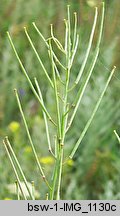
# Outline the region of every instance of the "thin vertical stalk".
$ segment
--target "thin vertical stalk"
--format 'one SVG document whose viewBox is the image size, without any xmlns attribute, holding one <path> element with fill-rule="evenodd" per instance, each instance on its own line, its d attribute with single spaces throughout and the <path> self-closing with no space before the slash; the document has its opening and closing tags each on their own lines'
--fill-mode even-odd
<svg viewBox="0 0 120 216">
<path fill-rule="evenodd" d="M 94 34 L 97 21 L 98 11 L 97 7 L 96 6 L 95 11 L 94 21 L 93 25 L 90 37 L 88 47 L 86 53 L 85 58 L 83 62 L 82 66 L 76 79 L 75 83 L 76 85 L 79 81 L 81 77 L 83 72 L 88 58 L 92 44 Z"/>
<path fill-rule="evenodd" d="M 20 200 L 19 187 L 18 181 L 16 180 L 15 182 L 16 188 L 17 200 Z"/>
<path fill-rule="evenodd" d="M 82 88 L 80 86 L 80 88 L 76 97 L 73 103 L 75 106 L 73 113 L 68 124 L 67 130 L 67 132 L 70 127 L 73 121 L 76 114 L 77 110 L 79 106 L 83 95 L 87 86 L 89 80 L 92 74 L 95 64 L 97 60 L 97 58 L 99 54 L 100 46 L 102 35 L 103 30 L 104 16 L 105 11 L 104 7 L 104 3 L 101 5 L 103 5 L 102 10 L 102 16 L 101 20 L 99 33 L 96 47 L 93 57 L 92 61 L 91 66 L 88 72 L 87 77 Z M 94 23 L 93 33 L 94 33 L 94 29 L 96 24 L 97 14 L 96 12 L 96 17 Z M 97 13 L 97 8 L 96 11 Z M 92 41 L 92 38 L 91 39 Z"/>
<path fill-rule="evenodd" d="M 73 42 L 72 51 L 74 51 L 77 37 L 77 14 L 78 13 L 74 12 L 74 29 Z"/>
<path fill-rule="evenodd" d="M 66 33 L 67 36 L 66 41 L 69 44 L 67 44 L 66 61 L 67 68 L 66 71 L 66 80 L 64 94 L 64 98 L 63 111 L 62 115 L 61 130 L 61 141 L 59 147 L 60 147 L 59 154 L 59 159 L 58 176 L 57 192 L 56 199 L 59 200 L 60 198 L 60 190 L 61 186 L 62 170 L 63 159 L 64 145 L 65 137 L 67 121 L 67 115 L 64 114 L 66 113 L 68 106 L 67 108 L 68 91 L 69 84 L 70 72 L 70 66 L 71 50 L 71 30 L 70 21 L 70 17 L 69 4 L 67 9 L 68 13 L 68 29 L 67 26 L 65 27 L 67 28 Z"/>
<path fill-rule="evenodd" d="M 50 25 L 51 29 L 51 36 L 53 40 L 57 46 L 60 51 L 61 49 L 61 53 L 62 51 L 65 55 L 65 51 L 62 45 L 56 37 L 54 36 L 53 31 L 53 24 Z"/>
<path fill-rule="evenodd" d="M 26 196 L 22 188 L 21 182 L 19 177 L 18 174 L 18 173 L 14 164 L 11 156 L 8 150 L 7 145 L 9 143 L 6 143 L 6 139 L 2 141 L 4 142 L 3 143 L 7 154 L 11 164 L 14 172 L 19 185 L 21 192 L 21 193 L 23 196 L 25 200 L 27 200 Z"/>
<path fill-rule="evenodd" d="M 35 201 L 35 188 L 34 181 L 31 182 L 32 190 L 32 195 Z"/>
<path fill-rule="evenodd" d="M 27 31 L 26 27 L 24 27 L 25 33 L 32 48 L 41 66 L 49 82 L 53 89 L 53 83 L 47 72 L 41 59 L 32 41 Z"/>
<path fill-rule="evenodd" d="M 49 50 L 49 44 L 40 31 L 36 25 L 34 21 L 33 23 L 32 23 L 35 29 L 44 42 L 46 45 Z M 53 51 L 53 55 L 56 62 L 57 62 L 65 71 L 66 69 L 58 59 L 54 52 Z"/>
<path fill-rule="evenodd" d="M 46 133 L 48 145 L 48 149 L 51 154 L 55 157 L 55 156 L 52 150 L 50 138 L 48 124 L 46 115 L 44 111 L 43 112 L 44 121 L 45 123 Z M 38 90 L 39 95 L 42 102 L 44 105 L 44 103 L 41 91 L 40 87 L 36 78 L 35 79 L 35 83 Z"/>
<path fill-rule="evenodd" d="M 80 137 L 76 143 L 69 157 L 72 159 L 81 142 L 85 135 L 94 117 L 99 107 L 103 97 L 105 93 L 111 79 L 115 71 L 116 68 L 115 65 L 109 76 L 105 86 L 98 100 L 92 113 L 90 118 L 85 126 L 83 131 L 80 136 Z"/>
<path fill-rule="evenodd" d="M 39 97 L 39 96 L 36 91 L 27 73 L 27 72 L 24 67 L 19 57 L 15 47 L 13 43 L 10 35 L 9 32 L 7 32 L 8 38 L 12 47 L 14 52 L 17 59 L 24 74 L 27 79 L 28 82 L 35 96 L 38 100 L 40 104 L 42 109 L 43 109 L 47 116 L 50 121 L 56 126 L 55 122 L 53 121 L 50 115 L 43 104 L 42 103 Z"/>
<path fill-rule="evenodd" d="M 50 53 L 51 62 L 52 68 L 53 78 L 54 90 L 56 103 L 57 117 L 57 121 L 58 129 L 57 127 L 58 133 L 58 139 L 61 140 L 61 121 L 60 112 L 59 101 L 57 87 L 56 78 L 54 65 L 53 56 L 53 52 L 51 44 L 51 41 L 49 41 Z"/>
<path fill-rule="evenodd" d="M 70 127 L 73 121 L 77 111 L 82 98 L 88 83 L 93 71 L 94 67 L 96 63 L 99 52 L 99 49 L 97 49 L 94 57 L 93 58 L 92 63 L 88 72 L 86 78 L 82 87 L 82 88 L 79 89 L 77 96 L 77 103 L 76 101 L 76 97 L 75 100 L 73 103 L 75 106 L 75 107 L 69 122 L 68 125 L 67 130 L 66 130 L 67 132 Z"/>
<path fill-rule="evenodd" d="M 13 157 L 17 166 L 22 177 L 24 181 L 26 187 L 28 191 L 30 197 L 33 201 L 33 198 L 30 190 L 28 184 L 27 180 L 24 173 L 18 160 L 11 145 L 8 139 L 8 137 L 6 137 L 5 140 L 9 149 L 10 150 Z"/>
<path fill-rule="evenodd" d="M 116 131 L 115 129 L 114 132 L 120 144 L 120 138 L 117 132 Z"/>
<path fill-rule="evenodd" d="M 34 145 L 29 131 L 27 123 L 25 118 L 21 104 L 17 91 L 17 89 L 14 89 L 15 94 L 17 101 L 20 112 L 24 123 L 28 138 L 33 151 L 34 156 L 36 160 L 36 162 L 38 166 L 40 173 L 41 174 L 43 179 L 48 187 L 50 188 L 48 181 L 47 182 L 46 177 L 43 170 L 38 158 Z"/>
</svg>

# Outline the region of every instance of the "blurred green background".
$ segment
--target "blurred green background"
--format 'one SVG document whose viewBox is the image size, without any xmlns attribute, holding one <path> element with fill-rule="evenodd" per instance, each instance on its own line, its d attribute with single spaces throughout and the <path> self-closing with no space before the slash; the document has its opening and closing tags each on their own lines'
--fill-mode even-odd
<svg viewBox="0 0 120 216">
<path fill-rule="evenodd" d="M 9 135 L 11 142 L 25 172 L 29 182 L 34 180 L 36 188 L 40 195 L 39 199 L 45 199 L 46 189 L 39 176 L 29 144 L 19 112 L 13 90 L 15 87 L 19 90 L 24 109 L 29 125 L 30 131 L 35 143 L 39 156 L 42 157 L 42 161 L 45 171 L 50 179 L 51 173 L 51 166 L 53 166 L 53 161 L 48 157 L 47 144 L 45 133 L 45 128 L 42 113 L 37 102 L 32 93 L 24 76 L 21 72 L 20 68 L 6 36 L 6 31 L 10 31 L 15 45 L 26 68 L 32 80 L 36 75 L 38 79 L 43 93 L 45 102 L 50 111 L 54 113 L 54 102 L 52 93 L 42 70 L 26 38 L 23 28 L 26 25 L 32 38 L 48 71 L 50 67 L 47 55 L 47 50 L 33 27 L 31 23 L 35 21 L 37 25 L 47 39 L 50 35 L 50 24 L 53 23 L 55 27 L 55 33 L 61 42 L 63 42 L 64 34 L 64 25 L 63 20 L 66 16 L 66 8 L 67 4 L 71 4 L 71 17 L 75 10 L 78 14 L 78 31 L 80 35 L 80 43 L 73 69 L 71 80 L 75 79 L 84 57 L 87 46 L 94 15 L 94 7 L 98 5 L 99 11 L 99 20 L 101 11 L 100 0 L 75 0 L 71 1 L 59 0 L 31 0 L 27 1 L 19 0 L 0 0 L 0 144 L 0 199 L 4 199 L 9 198 L 16 199 L 16 196 L 9 191 L 8 186 L 16 181 L 11 167 L 2 144 L 2 140 L 5 135 Z M 105 0 L 106 9 L 105 16 L 105 21 L 100 53 L 93 75 L 87 88 L 72 128 L 69 132 L 66 143 L 66 155 L 79 136 L 98 98 L 113 65 L 117 66 L 116 72 L 108 88 L 101 105 L 93 122 L 72 162 L 64 166 L 62 184 L 62 199 L 120 199 L 120 146 L 113 132 L 115 128 L 120 135 L 120 49 L 120 4 L 119 0 Z M 99 27 L 99 21 L 96 32 L 94 39 L 92 51 L 94 50 L 97 38 L 97 34 Z M 92 52 L 86 68 L 88 68 L 90 64 Z M 75 91 L 70 99 L 74 98 Z M 51 127 L 51 133 L 54 134 Z"/>
</svg>

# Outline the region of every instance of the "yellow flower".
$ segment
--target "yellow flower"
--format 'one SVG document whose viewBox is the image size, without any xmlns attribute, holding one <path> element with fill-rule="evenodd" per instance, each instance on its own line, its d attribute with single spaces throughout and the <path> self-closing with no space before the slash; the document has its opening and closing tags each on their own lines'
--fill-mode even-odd
<svg viewBox="0 0 120 216">
<path fill-rule="evenodd" d="M 67 165 L 69 166 L 73 166 L 74 162 L 72 159 L 68 159 L 70 160 L 67 160 Z"/>
<path fill-rule="evenodd" d="M 10 123 L 8 127 L 10 130 L 10 131 L 14 133 L 17 132 L 20 127 L 20 124 L 18 122 L 14 121 Z"/>
<path fill-rule="evenodd" d="M 13 200 L 11 198 L 7 197 L 3 200 Z"/>
<path fill-rule="evenodd" d="M 46 164 L 52 165 L 54 162 L 54 158 L 50 156 L 45 156 L 47 157 L 41 157 L 40 160 L 41 163 Z"/>
<path fill-rule="evenodd" d="M 31 146 L 26 146 L 24 149 L 25 153 L 31 153 L 32 151 L 32 150 Z"/>
</svg>

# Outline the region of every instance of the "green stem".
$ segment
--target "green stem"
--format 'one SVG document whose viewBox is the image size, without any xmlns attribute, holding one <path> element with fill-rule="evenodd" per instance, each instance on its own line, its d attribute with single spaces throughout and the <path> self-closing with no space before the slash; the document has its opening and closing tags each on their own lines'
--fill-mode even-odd
<svg viewBox="0 0 120 216">
<path fill-rule="evenodd" d="M 49 49 L 49 45 L 47 41 L 44 37 L 40 31 L 37 27 L 34 21 L 33 23 L 32 23 L 35 29 L 38 33 L 39 35 L 45 43 L 48 49 Z M 54 58 L 57 63 L 65 70 L 67 69 L 61 64 L 61 63 L 58 59 L 56 55 L 55 54 L 54 52 L 53 54 Z"/>
<path fill-rule="evenodd" d="M 26 196 L 22 188 L 21 182 L 19 178 L 18 173 L 14 164 L 11 156 L 8 150 L 6 139 L 2 141 L 4 142 L 3 143 L 6 151 L 11 164 L 14 172 L 19 185 L 19 187 L 23 196 L 25 200 L 27 200 Z"/>
<path fill-rule="evenodd" d="M 40 104 L 42 109 L 43 109 L 47 116 L 50 121 L 56 126 L 55 122 L 53 121 L 50 115 L 43 104 L 42 103 L 39 97 L 39 96 L 36 91 L 27 73 L 27 72 L 24 67 L 19 57 L 15 47 L 13 43 L 10 35 L 9 32 L 7 32 L 8 38 L 15 54 L 18 61 L 23 72 L 26 77 L 29 84 L 35 96 L 38 100 Z"/>
<path fill-rule="evenodd" d="M 58 129 L 57 127 L 58 131 L 58 139 L 61 140 L 61 123 L 60 112 L 59 101 L 57 87 L 56 78 L 54 64 L 53 56 L 53 52 L 51 44 L 51 41 L 49 45 L 50 49 L 50 54 L 52 67 L 53 77 L 54 90 L 56 103 L 57 117 L 57 121 Z"/>
<path fill-rule="evenodd" d="M 53 154 L 51 145 L 49 131 L 47 119 L 45 112 L 43 110 L 43 116 L 45 124 L 46 132 L 47 139 L 49 152 L 55 157 L 55 155 Z M 44 105 L 44 103 L 41 91 L 40 87 L 36 78 L 35 79 L 35 83 L 38 90 L 39 95 L 42 102 Z"/>
<path fill-rule="evenodd" d="M 26 187 L 28 191 L 30 197 L 33 201 L 33 197 L 29 188 L 28 183 L 23 171 L 19 162 L 17 158 L 11 145 L 8 139 L 8 137 L 6 137 L 5 140 L 9 149 L 10 150 L 13 157 L 17 166 L 22 177 L 24 181 Z"/>
<path fill-rule="evenodd" d="M 20 200 L 19 187 L 18 181 L 16 180 L 15 182 L 16 188 L 17 200 Z"/>
<path fill-rule="evenodd" d="M 63 160 L 64 146 L 66 130 L 67 123 L 67 119 L 68 115 L 65 115 L 66 112 L 68 108 L 67 106 L 68 92 L 69 83 L 70 73 L 71 64 L 70 60 L 71 56 L 71 34 L 70 21 L 70 17 L 69 4 L 68 7 L 68 26 L 66 25 L 67 30 L 66 31 L 67 38 L 66 39 L 66 43 L 68 43 L 69 44 L 65 45 L 67 50 L 66 51 L 66 63 L 67 67 L 66 72 L 66 81 L 64 93 L 64 101 L 62 117 L 61 128 L 61 142 L 59 144 L 59 160 L 58 173 L 58 177 L 57 192 L 56 199 L 59 200 L 60 198 L 60 190 L 61 186 L 62 172 Z"/>
<path fill-rule="evenodd" d="M 116 68 L 115 65 L 110 75 L 109 76 L 105 86 L 99 98 L 93 111 L 90 118 L 85 126 L 83 131 L 80 136 L 80 137 L 76 143 L 69 157 L 72 159 L 79 146 L 85 135 L 94 117 L 99 107 L 103 97 L 105 93 L 111 79 L 113 75 Z"/>
<path fill-rule="evenodd" d="M 120 138 L 117 132 L 116 131 L 115 129 L 114 132 L 120 144 Z"/>
<path fill-rule="evenodd" d="M 34 45 L 33 44 L 33 43 L 27 31 L 26 27 L 24 27 L 25 33 L 32 48 L 41 66 L 42 67 L 45 74 L 49 82 L 53 89 L 53 86 L 54 88 L 53 83 L 48 74 L 46 70 L 40 57 Z"/>
<path fill-rule="evenodd" d="M 48 181 L 47 181 L 43 170 L 38 158 L 34 145 L 29 131 L 27 123 L 25 117 L 21 104 L 17 91 L 17 89 L 14 89 L 15 94 L 17 101 L 20 112 L 24 123 L 28 138 L 33 151 L 34 156 L 36 160 L 36 162 L 38 166 L 40 172 L 42 176 L 42 177 L 46 184 L 49 188 L 50 190 L 50 187 Z"/>
<path fill-rule="evenodd" d="M 97 49 L 93 58 L 92 63 L 88 72 L 85 80 L 83 86 L 79 89 L 76 99 L 77 97 L 77 101 L 75 98 L 75 101 L 72 103 L 75 104 L 75 107 L 69 122 L 68 124 L 67 131 L 68 131 L 72 123 L 77 111 L 82 98 L 88 83 L 93 71 L 94 67 L 96 63 L 99 52 L 99 49 Z"/>
</svg>

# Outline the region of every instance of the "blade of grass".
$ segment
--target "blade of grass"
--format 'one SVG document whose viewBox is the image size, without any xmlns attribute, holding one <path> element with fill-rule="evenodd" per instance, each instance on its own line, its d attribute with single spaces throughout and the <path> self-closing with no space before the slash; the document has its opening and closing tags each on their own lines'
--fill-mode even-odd
<svg viewBox="0 0 120 216">
<path fill-rule="evenodd" d="M 115 71 L 116 68 L 115 65 L 109 76 L 105 86 L 99 98 L 93 111 L 90 118 L 85 126 L 83 131 L 80 136 L 80 137 L 76 143 L 69 157 L 70 158 L 72 159 L 76 151 L 81 143 L 81 142 L 83 139 L 93 119 L 99 107 L 103 97 L 105 93 L 111 79 Z"/>
</svg>

